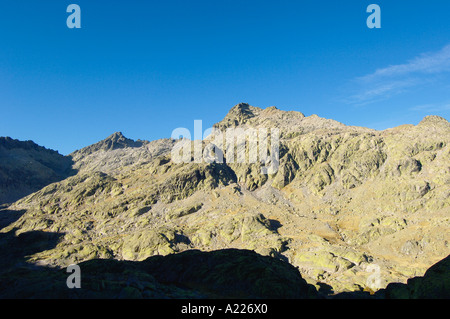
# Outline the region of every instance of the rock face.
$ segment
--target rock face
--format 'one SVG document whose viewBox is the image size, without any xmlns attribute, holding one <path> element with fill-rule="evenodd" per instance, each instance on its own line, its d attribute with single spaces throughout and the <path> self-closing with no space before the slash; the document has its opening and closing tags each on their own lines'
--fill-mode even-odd
<svg viewBox="0 0 450 319">
<path fill-rule="evenodd" d="M 129 166 L 137 166 L 145 164 L 162 155 L 170 154 L 174 141 L 167 139 L 163 139 L 151 142 L 138 140 L 136 141 L 124 137 L 121 132 L 116 132 L 107 138 L 99 142 L 76 151 L 68 156 L 74 161 L 73 168 L 79 172 L 93 172 L 98 171 L 106 173 L 110 173 L 116 171 L 120 171 Z"/>
<path fill-rule="evenodd" d="M 407 284 L 395 283 L 388 284 L 387 289 L 376 292 L 380 295 L 390 299 L 450 299 L 450 255 L 444 259 L 435 264 L 426 271 L 423 277 L 416 277 L 408 279 Z"/>
<path fill-rule="evenodd" d="M 224 150 L 224 163 L 175 163 L 170 156 L 176 141 L 169 139 L 153 141 L 132 141 L 117 133 L 100 142 L 71 154 L 75 175 L 44 187 L 10 205 L 6 210 L 0 211 L 4 234 L 20 235 L 38 231 L 54 233 L 62 235 L 55 247 L 29 254 L 26 260 L 30 263 L 60 267 L 99 258 L 141 262 L 155 255 L 167 256 L 191 250 L 212 251 L 227 249 L 254 250 L 259 254 L 288 262 L 299 269 L 303 278 L 318 288 L 328 286 L 333 293 L 379 290 L 394 282 L 406 284 L 409 278 L 423 276 L 428 268 L 449 254 L 450 172 L 450 124 L 441 117 L 429 116 L 417 125 L 406 125 L 382 131 L 350 126 L 314 115 L 307 117 L 299 112 L 286 112 L 273 107 L 262 109 L 242 103 L 233 108 L 215 127 L 223 132 L 230 128 L 278 128 L 280 132 L 279 170 L 273 174 L 261 175 L 261 163 L 236 163 L 229 160 Z M 5 243 L 13 235 L 4 237 Z"/>
<path fill-rule="evenodd" d="M 49 150 L 39 146 L 31 141 L 24 142 L 12 139 L 8 137 L 0 137 L 0 204 L 11 203 L 42 188 L 47 185 L 61 180 L 67 177 L 71 174 L 71 169 L 72 163 L 71 159 L 62 155 L 55 151 Z"/>
</svg>

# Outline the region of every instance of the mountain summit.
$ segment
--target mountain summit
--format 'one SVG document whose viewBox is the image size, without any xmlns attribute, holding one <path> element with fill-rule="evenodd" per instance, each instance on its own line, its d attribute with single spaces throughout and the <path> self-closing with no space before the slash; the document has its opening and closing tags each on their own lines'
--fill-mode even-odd
<svg viewBox="0 0 450 319">
<path fill-rule="evenodd" d="M 100 150 L 104 151 L 108 151 L 125 148 L 135 148 L 143 146 L 147 142 L 139 141 L 141 140 L 136 141 L 127 138 L 120 132 L 116 132 L 111 135 L 105 139 L 101 141 L 73 153 L 79 153 L 85 155 L 91 154 Z"/>
<path fill-rule="evenodd" d="M 255 107 L 249 105 L 249 104 L 245 103 L 241 103 L 230 109 L 230 110 L 225 118 L 226 119 L 235 120 L 239 123 L 241 123 L 248 119 L 256 116 L 259 115 L 262 110 L 262 109 Z"/>
<path fill-rule="evenodd" d="M 450 124 L 449 123 L 445 118 L 438 116 L 434 115 L 430 115 L 423 118 L 423 120 L 417 125 L 422 126 L 426 126 L 431 127 L 440 126 L 445 129 L 446 128 L 450 128 Z"/>
</svg>

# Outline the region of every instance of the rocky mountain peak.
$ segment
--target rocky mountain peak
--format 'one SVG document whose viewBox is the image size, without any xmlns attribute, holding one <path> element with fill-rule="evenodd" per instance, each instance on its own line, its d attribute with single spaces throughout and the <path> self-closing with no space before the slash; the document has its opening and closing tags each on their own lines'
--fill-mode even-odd
<svg viewBox="0 0 450 319">
<path fill-rule="evenodd" d="M 125 137 L 122 132 L 116 132 L 103 140 L 75 152 L 73 154 L 80 153 L 84 155 L 88 155 L 101 150 L 104 151 L 111 151 L 116 149 L 131 148 L 138 148 L 149 142 L 139 140 L 135 141 L 131 139 Z"/>
<path fill-rule="evenodd" d="M 225 122 L 227 127 L 230 126 L 237 126 L 245 123 L 250 119 L 255 117 L 259 115 L 262 110 L 261 108 L 251 106 L 246 103 L 240 103 L 232 107 L 222 122 Z"/>
<path fill-rule="evenodd" d="M 116 132 L 110 135 L 107 139 L 115 140 L 126 139 L 126 138 L 123 134 L 123 133 L 119 131 L 120 132 Z"/>
<path fill-rule="evenodd" d="M 44 147 L 38 145 L 32 141 L 30 140 L 26 141 L 22 141 L 14 139 L 10 137 L 0 137 L 0 147 L 7 150 L 17 149 L 41 151 L 54 154 L 59 154 L 57 151 L 51 150 Z"/>
<path fill-rule="evenodd" d="M 123 134 L 122 132 L 115 132 L 99 143 L 103 143 L 103 146 L 108 145 L 108 149 L 112 150 L 114 149 L 128 147 L 140 147 L 142 144 L 135 141 L 131 139 L 126 138 Z M 137 144 L 135 143 L 139 144 L 141 145 L 135 145 Z"/>
<path fill-rule="evenodd" d="M 257 128 L 277 128 L 282 132 L 289 135 L 293 132 L 301 134 L 317 130 L 335 130 L 350 129 L 347 126 L 334 120 L 323 118 L 316 115 L 312 115 L 307 117 L 302 113 L 298 111 L 287 111 L 279 109 L 275 106 L 271 106 L 264 109 L 252 106 L 246 103 L 241 103 L 234 106 L 228 113 L 222 121 L 213 126 L 221 130 L 226 130 L 227 128 L 241 126 Z M 352 130 L 369 130 L 360 128 L 353 127 Z"/>
<path fill-rule="evenodd" d="M 425 117 L 424 117 L 422 121 L 417 125 L 422 126 L 436 126 L 434 125 L 446 126 L 450 127 L 450 125 L 448 121 L 444 118 L 436 115 L 430 115 Z"/>
</svg>

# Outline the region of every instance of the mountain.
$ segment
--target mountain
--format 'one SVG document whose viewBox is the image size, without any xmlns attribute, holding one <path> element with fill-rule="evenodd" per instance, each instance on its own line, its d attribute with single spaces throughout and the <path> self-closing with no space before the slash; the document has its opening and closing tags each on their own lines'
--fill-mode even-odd
<svg viewBox="0 0 450 319">
<path fill-rule="evenodd" d="M 142 146 L 148 143 L 147 141 L 135 141 L 127 138 L 123 136 L 122 132 L 116 132 L 105 139 L 99 142 L 84 148 L 78 151 L 74 152 L 74 155 L 85 156 L 89 155 L 95 152 L 102 151 L 110 151 L 118 149 L 131 148 L 137 148 Z"/>
<path fill-rule="evenodd" d="M 164 139 L 150 142 L 129 140 L 118 132 L 100 142 L 70 154 L 76 174 L 44 187 L 12 204 L 0 214 L 15 216 L 1 231 L 8 238 L 32 232 L 48 232 L 62 235 L 54 247 L 29 254 L 25 261 L 42 266 L 66 267 L 70 264 L 100 259 L 141 262 L 155 255 L 165 256 L 193 250 L 216 251 L 227 249 L 252 250 L 259 254 L 287 262 L 298 268 L 303 278 L 318 289 L 327 286 L 334 293 L 377 290 L 395 282 L 406 284 L 409 278 L 423 276 L 428 268 L 449 255 L 450 169 L 450 124 L 444 118 L 429 115 L 417 125 L 408 124 L 382 131 L 347 125 L 315 115 L 307 116 L 299 112 L 278 110 L 275 106 L 263 109 L 242 103 L 232 108 L 222 121 L 213 126 L 217 129 L 202 145 L 203 152 L 211 142 L 220 141 L 227 129 L 259 130 L 275 128 L 279 130 L 279 151 L 278 170 L 269 174 L 261 174 L 262 162 L 239 162 L 231 160 L 231 149 L 223 150 L 223 162 L 175 162 L 172 157 L 172 151 L 179 141 Z M 235 150 L 242 149 L 243 145 L 236 143 Z M 196 147 L 188 142 L 189 149 Z"/>
<path fill-rule="evenodd" d="M 47 185 L 64 179 L 70 175 L 72 163 L 71 159 L 64 156 L 55 151 L 47 149 L 38 145 L 31 141 L 20 141 L 12 139 L 8 137 L 0 137 L 0 204 L 11 203 L 42 188 Z"/>
<path fill-rule="evenodd" d="M 169 152 L 173 146 L 174 141 L 167 139 L 163 139 L 151 142 L 138 140 L 136 141 L 124 137 L 121 132 L 117 132 L 99 142 L 74 152 L 69 155 L 74 162 L 73 168 L 79 172 L 87 172 L 100 171 L 106 173 L 117 170 L 121 170 L 125 167 L 133 165 L 142 165 L 149 162 L 156 157 Z"/>
</svg>

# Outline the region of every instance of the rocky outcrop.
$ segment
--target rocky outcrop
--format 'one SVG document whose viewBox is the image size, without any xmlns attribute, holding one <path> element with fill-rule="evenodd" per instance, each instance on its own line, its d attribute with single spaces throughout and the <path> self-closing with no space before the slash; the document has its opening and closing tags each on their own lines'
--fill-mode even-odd
<svg viewBox="0 0 450 319">
<path fill-rule="evenodd" d="M 106 173 L 117 172 L 122 170 L 127 167 L 146 164 L 158 157 L 170 154 L 174 141 L 170 139 L 163 139 L 150 142 L 146 141 L 128 139 L 120 132 L 116 132 L 107 138 L 99 142 L 74 152 L 69 155 L 74 161 L 73 168 L 79 172 L 85 172 L 100 171 Z"/>
<path fill-rule="evenodd" d="M 435 264 L 426 271 L 423 277 L 416 277 L 408 279 L 406 284 L 398 283 L 392 283 L 387 286 L 386 289 L 376 292 L 378 296 L 390 299 L 450 299 L 450 255 L 444 259 Z"/>
</svg>

